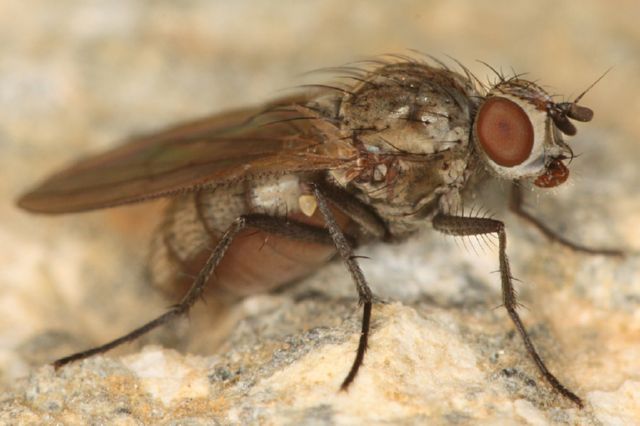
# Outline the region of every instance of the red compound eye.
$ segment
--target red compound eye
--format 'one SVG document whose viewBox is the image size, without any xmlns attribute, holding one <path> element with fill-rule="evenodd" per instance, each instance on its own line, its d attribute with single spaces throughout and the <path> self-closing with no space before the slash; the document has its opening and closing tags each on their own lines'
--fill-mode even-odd
<svg viewBox="0 0 640 426">
<path fill-rule="evenodd" d="M 489 158 L 500 166 L 511 167 L 521 164 L 530 156 L 533 146 L 534 133 L 532 124 L 524 110 L 514 102 L 508 99 L 500 97 L 490 97 L 482 104 L 477 115 L 476 124 L 476 134 L 480 144 Z"/>
</svg>

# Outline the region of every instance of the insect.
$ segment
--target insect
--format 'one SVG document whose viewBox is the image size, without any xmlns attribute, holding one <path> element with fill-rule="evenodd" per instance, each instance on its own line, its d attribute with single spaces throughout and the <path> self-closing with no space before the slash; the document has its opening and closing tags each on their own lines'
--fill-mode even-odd
<svg viewBox="0 0 640 426">
<path fill-rule="evenodd" d="M 522 208 L 522 185 L 552 188 L 568 180 L 567 163 L 574 153 L 563 137 L 577 134 L 573 121 L 589 122 L 594 112 L 578 103 L 591 86 L 572 102 L 556 102 L 540 86 L 517 75 L 508 78 L 497 72 L 496 84 L 485 85 L 459 62 L 459 72 L 434 59 L 397 56 L 387 59 L 331 69 L 345 79 L 340 85 L 307 85 L 301 93 L 278 99 L 266 105 L 224 113 L 134 139 L 111 151 L 84 159 L 45 180 L 18 200 L 18 206 L 33 212 L 56 214 L 78 212 L 140 202 L 160 197 L 172 197 L 163 222 L 153 237 L 151 276 L 155 285 L 181 295 L 181 300 L 162 315 L 109 343 L 56 360 L 56 367 L 110 350 L 188 312 L 207 287 L 241 296 L 270 290 L 305 276 L 336 255 L 343 260 L 355 284 L 362 309 L 362 327 L 356 354 L 341 389 L 346 389 L 356 377 L 368 345 L 373 296 L 353 252 L 355 246 L 375 241 L 399 242 L 416 233 L 427 222 L 436 230 L 454 236 L 497 235 L 503 304 L 542 376 L 557 392 L 582 407 L 582 401 L 547 369 L 520 319 L 506 249 L 507 239 L 503 221 L 461 213 L 464 197 L 485 180 L 495 178 L 512 182 L 511 209 L 553 240 L 582 252 L 609 255 L 621 254 L 614 250 L 591 249 L 571 242 L 558 235 Z"/>
</svg>

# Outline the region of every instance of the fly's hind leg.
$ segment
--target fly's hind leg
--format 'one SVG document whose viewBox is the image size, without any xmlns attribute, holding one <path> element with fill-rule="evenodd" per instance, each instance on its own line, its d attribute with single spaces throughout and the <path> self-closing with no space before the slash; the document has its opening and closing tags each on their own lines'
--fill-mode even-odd
<svg viewBox="0 0 640 426">
<path fill-rule="evenodd" d="M 550 240 L 558 243 L 575 251 L 595 255 L 616 256 L 620 257 L 624 255 L 623 251 L 614 249 L 595 248 L 589 247 L 570 241 L 550 228 L 524 209 L 524 197 L 521 188 L 517 182 L 512 183 L 509 206 L 511 211 L 535 227 Z"/>
<path fill-rule="evenodd" d="M 466 236 L 488 234 L 497 234 L 499 241 L 499 269 L 501 280 L 503 304 L 522 339 L 529 354 L 534 361 L 538 369 L 545 379 L 556 391 L 582 408 L 583 404 L 581 399 L 558 380 L 547 368 L 532 342 L 523 324 L 517 311 L 518 305 L 512 277 L 506 251 L 507 239 L 503 222 L 488 218 L 467 217 L 438 214 L 433 218 L 433 225 L 435 229 L 446 234 L 456 236 Z"/>
<path fill-rule="evenodd" d="M 188 291 L 179 303 L 175 305 L 163 314 L 134 330 L 106 344 L 73 354 L 55 361 L 53 365 L 58 368 L 68 363 L 90 357 L 94 355 L 106 352 L 125 343 L 130 342 L 177 317 L 186 314 L 190 309 L 201 297 L 208 281 L 234 239 L 243 229 L 250 227 L 296 239 L 324 244 L 333 244 L 333 239 L 327 230 L 311 225 L 288 220 L 284 218 L 276 217 L 260 214 L 253 214 L 237 217 L 224 233 L 213 250 Z"/>
</svg>

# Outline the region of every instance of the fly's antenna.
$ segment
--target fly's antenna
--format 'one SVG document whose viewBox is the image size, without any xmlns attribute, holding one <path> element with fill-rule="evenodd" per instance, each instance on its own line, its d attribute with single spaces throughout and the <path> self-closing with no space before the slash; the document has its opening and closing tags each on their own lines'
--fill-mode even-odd
<svg viewBox="0 0 640 426">
<path fill-rule="evenodd" d="M 577 96 L 573 102 L 575 104 L 577 104 L 586 93 L 588 92 L 599 82 L 614 68 L 610 67 L 599 77 L 584 90 L 581 94 Z"/>
</svg>

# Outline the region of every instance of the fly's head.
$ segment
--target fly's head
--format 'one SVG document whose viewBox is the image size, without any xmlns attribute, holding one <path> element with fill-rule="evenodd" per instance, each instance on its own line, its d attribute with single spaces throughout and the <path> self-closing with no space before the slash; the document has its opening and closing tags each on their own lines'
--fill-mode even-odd
<svg viewBox="0 0 640 426">
<path fill-rule="evenodd" d="M 472 131 L 475 148 L 491 171 L 499 177 L 510 180 L 531 179 L 536 186 L 545 188 L 558 186 L 567 180 L 569 173 L 564 161 L 573 158 L 573 152 L 563 139 L 563 135 L 572 136 L 576 134 L 576 128 L 570 120 L 589 122 L 593 116 L 592 110 L 577 104 L 584 93 L 572 102 L 556 102 L 540 87 L 534 83 L 517 77 L 502 81 L 493 87 L 478 107 Z"/>
</svg>

